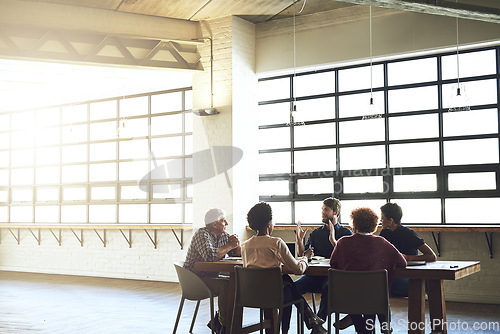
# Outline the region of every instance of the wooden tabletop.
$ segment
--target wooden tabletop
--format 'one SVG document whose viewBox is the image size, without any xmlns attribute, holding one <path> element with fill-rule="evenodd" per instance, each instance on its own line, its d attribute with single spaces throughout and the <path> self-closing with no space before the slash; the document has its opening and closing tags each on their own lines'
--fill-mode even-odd
<svg viewBox="0 0 500 334">
<path fill-rule="evenodd" d="M 394 275 L 399 278 L 422 279 L 433 279 L 456 280 L 480 271 L 480 261 L 436 261 L 434 262 L 429 262 L 424 265 L 408 266 L 405 268 L 397 268 Z"/>
<path fill-rule="evenodd" d="M 396 268 L 395 276 L 400 278 L 423 279 L 433 279 L 456 280 L 480 271 L 480 261 L 437 261 L 424 264 L 426 265 L 408 266 L 405 268 Z M 224 260 L 213 262 L 195 262 L 195 271 L 234 272 L 234 266 L 242 264 L 241 260 Z M 327 276 L 330 266 L 328 261 L 312 261 L 304 274 L 315 276 Z M 292 272 L 283 267 L 283 273 L 292 273 Z"/>
</svg>

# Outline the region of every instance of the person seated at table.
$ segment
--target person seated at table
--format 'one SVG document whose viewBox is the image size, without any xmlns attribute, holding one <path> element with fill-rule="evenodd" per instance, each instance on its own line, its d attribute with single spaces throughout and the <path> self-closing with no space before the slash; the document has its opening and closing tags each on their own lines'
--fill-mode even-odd
<svg viewBox="0 0 500 334">
<path fill-rule="evenodd" d="M 377 227 L 378 221 L 378 217 L 374 211 L 368 208 L 357 208 L 351 212 L 352 226 L 355 235 L 342 237 L 338 242 L 332 253 L 330 260 L 330 266 L 336 269 L 354 271 L 368 271 L 386 269 L 388 273 L 388 284 L 390 288 L 393 279 L 395 269 L 399 267 L 406 267 L 407 263 L 402 254 L 390 243 L 385 239 L 379 236 L 373 235 Z M 375 315 L 359 314 L 351 314 L 349 315 L 353 322 L 357 333 L 369 334 L 374 333 L 374 327 Z M 383 324 L 386 320 L 379 316 L 380 320 Z"/>
<path fill-rule="evenodd" d="M 199 229 L 193 235 L 184 264 L 184 267 L 196 273 L 208 286 L 214 295 L 218 296 L 218 311 L 216 315 L 214 331 L 218 334 L 220 333 L 224 334 L 227 309 L 227 291 L 229 284 L 229 279 L 218 275 L 221 273 L 209 272 L 196 272 L 194 269 L 195 262 L 200 261 L 210 262 L 220 260 L 227 255 L 232 256 L 241 256 L 241 249 L 239 239 L 237 235 L 230 235 L 225 231 L 228 224 L 225 211 L 214 207 L 206 212 L 204 220 L 206 226 Z M 208 325 L 210 328 L 210 321 Z"/>
<path fill-rule="evenodd" d="M 387 203 L 381 207 L 381 216 L 380 220 L 382 224 L 382 230 L 379 235 L 387 240 L 397 248 L 403 255 L 407 261 L 421 261 L 432 262 L 437 260 L 436 255 L 432 249 L 425 243 L 424 239 L 420 238 L 415 231 L 405 226 L 401 225 L 401 219 L 403 214 L 402 209 L 397 203 Z M 393 282 L 391 288 L 391 296 L 398 297 L 407 297 L 409 289 L 409 278 L 396 278 Z"/>
<path fill-rule="evenodd" d="M 300 221 L 296 225 L 296 240 L 298 248 L 298 256 L 306 255 L 310 258 L 313 252 L 315 256 L 323 256 L 326 260 L 330 258 L 337 241 L 343 236 L 352 235 L 351 230 L 341 225 L 338 218 L 339 216 L 341 205 L 339 200 L 335 198 L 330 197 L 323 200 L 321 211 L 322 215 L 322 226 L 315 229 L 311 232 L 305 245 L 304 244 L 304 239 L 307 229 L 302 229 Z M 304 275 L 294 282 L 302 294 L 309 293 L 321 293 L 321 301 L 317 315 L 324 320 L 327 316 L 328 296 L 328 278 L 325 276 L 314 276 Z M 347 317 L 340 321 L 340 330 L 347 327 L 352 324 Z"/>
<path fill-rule="evenodd" d="M 274 226 L 272 219 L 272 210 L 269 204 L 264 202 L 260 202 L 250 209 L 247 215 L 247 218 L 250 228 L 258 233 L 241 244 L 243 267 L 256 268 L 282 267 L 284 265 L 296 274 L 303 274 L 308 267 L 308 260 L 306 256 L 295 259 L 290 252 L 285 242 L 280 238 L 271 236 Z M 307 328 L 312 329 L 312 333 L 327 333 L 326 329 L 322 328 L 323 321 L 313 312 L 304 299 L 305 311 L 304 318 Z M 303 298 L 301 293 L 296 287 L 291 277 L 287 274 L 283 274 L 284 294 L 284 302 Z M 290 325 L 291 311 L 291 306 L 283 308 L 282 327 L 282 333 L 288 333 Z"/>
</svg>

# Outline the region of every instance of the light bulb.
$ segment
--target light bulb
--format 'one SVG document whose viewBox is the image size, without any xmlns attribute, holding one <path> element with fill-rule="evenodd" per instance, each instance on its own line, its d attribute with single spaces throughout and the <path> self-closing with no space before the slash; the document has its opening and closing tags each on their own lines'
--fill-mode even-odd
<svg viewBox="0 0 500 334">
<path fill-rule="evenodd" d="M 450 99 L 450 106 L 448 110 L 450 112 L 466 111 L 470 111 L 470 104 L 467 96 L 465 91 L 465 87 L 461 84 L 457 82 L 456 90 L 452 88 L 452 95 Z"/>
<path fill-rule="evenodd" d="M 363 116 L 362 119 L 363 120 L 375 119 L 382 118 L 382 116 L 381 114 L 377 114 L 377 110 L 378 112 L 376 105 L 375 105 L 373 97 L 370 97 L 369 104 L 366 113 L 367 114 Z"/>
</svg>

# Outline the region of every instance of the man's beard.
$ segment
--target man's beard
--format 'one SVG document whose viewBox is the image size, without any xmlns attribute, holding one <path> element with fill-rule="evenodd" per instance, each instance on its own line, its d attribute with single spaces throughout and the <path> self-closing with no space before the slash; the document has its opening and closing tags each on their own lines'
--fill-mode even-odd
<svg viewBox="0 0 500 334">
<path fill-rule="evenodd" d="M 324 217 L 322 221 L 323 223 L 328 225 L 330 221 L 330 219 L 326 217 L 325 218 Z"/>
</svg>

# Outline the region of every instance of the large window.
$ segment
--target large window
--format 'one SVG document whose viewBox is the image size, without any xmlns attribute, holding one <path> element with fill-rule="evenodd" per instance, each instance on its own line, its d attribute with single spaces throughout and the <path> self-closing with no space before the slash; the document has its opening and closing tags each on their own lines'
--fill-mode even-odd
<svg viewBox="0 0 500 334">
<path fill-rule="evenodd" d="M 466 96 L 470 111 L 450 112 L 453 96 L 457 90 L 457 53 L 445 53 L 395 59 L 367 64 L 360 64 L 259 79 L 259 145 L 260 200 L 267 201 L 272 205 L 276 224 L 289 224 L 298 221 L 314 224 L 321 221 L 321 201 L 330 195 L 339 198 L 342 204 L 341 219 L 346 223 L 350 221 L 349 214 L 354 207 L 367 206 L 379 213 L 381 205 L 388 201 L 400 203 L 404 211 L 403 222 L 409 224 L 500 224 L 500 218 L 496 211 L 500 203 L 499 118 L 499 71 L 500 47 L 491 47 L 464 51 L 459 54 L 461 92 Z M 375 103 L 369 106 L 370 96 Z"/>
<path fill-rule="evenodd" d="M 135 224 L 158 223 L 192 223 L 192 167 L 192 137 L 191 88 L 187 88 L 62 106 L 41 110 L 34 110 L 0 114 L 0 221 L 15 223 L 118 223 Z"/>
</svg>

